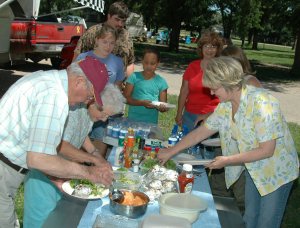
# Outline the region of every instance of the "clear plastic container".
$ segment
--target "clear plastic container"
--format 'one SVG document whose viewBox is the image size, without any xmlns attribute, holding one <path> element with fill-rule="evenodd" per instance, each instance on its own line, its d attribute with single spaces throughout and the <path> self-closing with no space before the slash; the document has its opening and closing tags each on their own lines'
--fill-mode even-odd
<svg viewBox="0 0 300 228">
<path fill-rule="evenodd" d="M 190 228 L 192 227 L 190 223 L 187 219 L 172 216 L 164 215 L 158 215 L 152 214 L 154 215 L 150 215 L 143 220 L 140 227 L 143 228 Z"/>
<path fill-rule="evenodd" d="M 139 190 L 140 187 L 142 182 L 142 178 L 140 174 L 138 173 L 133 172 L 129 171 L 126 172 L 122 171 L 114 171 L 115 180 L 116 180 L 114 184 L 116 188 L 121 189 L 135 190 Z"/>
<path fill-rule="evenodd" d="M 135 219 L 131 219 L 124 216 L 118 215 L 111 215 L 111 214 L 106 212 L 106 213 L 102 211 L 101 214 L 98 214 L 92 228 L 138 228 L 139 222 L 139 220 Z"/>
</svg>

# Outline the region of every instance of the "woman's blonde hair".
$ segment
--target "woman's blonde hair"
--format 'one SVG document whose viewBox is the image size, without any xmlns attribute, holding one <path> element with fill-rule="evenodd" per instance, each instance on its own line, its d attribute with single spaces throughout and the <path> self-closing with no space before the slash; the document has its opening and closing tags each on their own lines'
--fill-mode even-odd
<svg viewBox="0 0 300 228">
<path fill-rule="evenodd" d="M 217 33 L 215 32 L 209 31 L 204 33 L 203 33 L 200 38 L 197 44 L 197 52 L 200 57 L 200 59 L 203 59 L 203 46 L 206 44 L 211 44 L 217 47 L 217 50 L 216 57 L 220 56 L 221 52 L 223 48 L 223 40 L 221 36 Z"/>
<path fill-rule="evenodd" d="M 205 73 L 203 77 L 203 85 L 211 89 L 215 89 L 221 87 L 223 87 L 226 91 L 230 91 L 237 87 L 241 89 L 244 83 L 244 74 L 243 69 L 241 65 L 238 61 L 231 57 L 222 56 L 220 57 L 214 58 L 210 60 L 205 71 Z"/>
</svg>

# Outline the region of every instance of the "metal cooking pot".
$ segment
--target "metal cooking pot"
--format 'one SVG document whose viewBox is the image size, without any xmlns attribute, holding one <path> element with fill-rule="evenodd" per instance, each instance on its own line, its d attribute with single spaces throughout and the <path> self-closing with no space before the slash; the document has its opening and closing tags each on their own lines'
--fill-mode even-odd
<svg viewBox="0 0 300 228">
<path fill-rule="evenodd" d="M 116 201 L 112 200 L 112 196 L 111 193 L 109 194 L 110 202 L 110 210 L 115 214 L 121 215 L 125 216 L 129 218 L 137 218 L 145 214 L 149 201 L 150 201 L 148 196 L 145 193 L 137 191 L 130 190 L 126 190 L 122 189 L 121 191 L 125 194 L 126 191 L 133 193 L 136 196 L 138 196 L 142 198 L 145 202 L 145 204 L 138 206 L 132 206 L 124 205 Z"/>
</svg>

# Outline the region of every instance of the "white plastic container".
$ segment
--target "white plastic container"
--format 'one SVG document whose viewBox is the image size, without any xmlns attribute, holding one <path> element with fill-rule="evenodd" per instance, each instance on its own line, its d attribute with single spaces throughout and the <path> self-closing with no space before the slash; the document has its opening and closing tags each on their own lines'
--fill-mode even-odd
<svg viewBox="0 0 300 228">
<path fill-rule="evenodd" d="M 198 218 L 200 212 L 205 210 L 207 209 L 207 205 L 206 201 L 195 195 L 187 193 L 167 193 L 162 196 L 161 197 L 159 201 L 160 209 L 160 214 L 165 215 L 173 216 L 187 219 L 190 223 L 191 223 L 195 222 Z"/>
</svg>

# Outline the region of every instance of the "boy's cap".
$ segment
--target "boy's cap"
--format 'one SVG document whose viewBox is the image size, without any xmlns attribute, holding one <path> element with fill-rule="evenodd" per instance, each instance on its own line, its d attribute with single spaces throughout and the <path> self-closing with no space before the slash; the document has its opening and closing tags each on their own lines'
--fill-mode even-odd
<svg viewBox="0 0 300 228">
<path fill-rule="evenodd" d="M 100 94 L 102 94 L 101 93 L 105 87 L 109 79 L 108 73 L 106 68 L 105 65 L 98 60 L 92 57 L 88 56 L 86 58 L 78 63 L 81 68 L 90 82 L 92 83 L 94 90 L 94 94 L 96 101 L 100 107 L 101 106 L 103 105 Z"/>
</svg>

